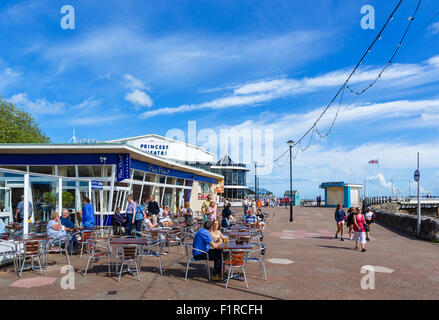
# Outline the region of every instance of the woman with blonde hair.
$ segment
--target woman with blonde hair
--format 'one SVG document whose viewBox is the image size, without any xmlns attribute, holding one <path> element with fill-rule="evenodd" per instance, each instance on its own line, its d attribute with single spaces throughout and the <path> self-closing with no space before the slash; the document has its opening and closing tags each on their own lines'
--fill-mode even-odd
<svg viewBox="0 0 439 320">
<path fill-rule="evenodd" d="M 216 213 L 216 206 L 215 201 L 211 201 L 209 206 L 206 211 L 207 215 L 207 221 L 214 222 L 216 219 L 217 214 Z"/>
</svg>

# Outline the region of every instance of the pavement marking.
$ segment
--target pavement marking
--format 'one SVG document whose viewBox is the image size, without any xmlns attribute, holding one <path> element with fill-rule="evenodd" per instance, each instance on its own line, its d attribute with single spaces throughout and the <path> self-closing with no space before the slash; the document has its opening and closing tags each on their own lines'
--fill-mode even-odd
<svg viewBox="0 0 439 320">
<path fill-rule="evenodd" d="M 296 238 L 295 237 L 281 236 L 280 239 L 295 240 Z"/>
<path fill-rule="evenodd" d="M 17 280 L 9 286 L 12 286 L 10 287 L 26 288 L 30 288 L 42 286 L 50 285 L 54 283 L 57 279 L 58 278 L 42 277 L 33 277 L 35 278 Z"/>
<path fill-rule="evenodd" d="M 268 259 L 267 262 L 274 264 L 291 264 L 295 262 L 288 259 L 276 258 L 270 258 L 272 259 Z"/>
</svg>

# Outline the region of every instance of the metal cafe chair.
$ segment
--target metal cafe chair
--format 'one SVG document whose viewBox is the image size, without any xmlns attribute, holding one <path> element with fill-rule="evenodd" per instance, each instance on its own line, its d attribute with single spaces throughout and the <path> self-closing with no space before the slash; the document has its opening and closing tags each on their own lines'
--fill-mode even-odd
<svg viewBox="0 0 439 320">
<path fill-rule="evenodd" d="M 111 268 L 112 264 L 111 261 L 112 251 L 112 247 L 109 241 L 109 239 L 106 241 L 93 239 L 89 239 L 88 242 L 90 245 L 92 249 L 91 248 L 91 253 L 88 259 L 88 260 L 84 274 L 84 278 L 86 277 L 88 269 L 91 263 L 96 262 L 97 262 L 102 258 L 107 258 L 108 268 L 108 273 L 110 277 L 111 275 Z"/>
<path fill-rule="evenodd" d="M 19 249 L 17 255 L 19 259 L 20 269 L 19 276 L 22 277 L 22 272 L 25 266 L 27 259 L 30 259 L 30 264 L 27 266 L 31 269 L 36 271 L 34 264 L 34 259 L 37 258 L 40 272 L 42 276 L 42 270 L 41 259 L 43 255 L 42 242 L 37 240 L 33 240 L 29 241 L 23 243 L 23 248 Z"/>
<path fill-rule="evenodd" d="M 164 244 L 164 240 L 160 239 L 155 239 L 149 234 L 145 232 L 137 232 L 142 237 L 147 239 L 147 245 L 142 246 L 139 253 L 140 257 L 140 267 L 141 265 L 141 261 L 143 257 L 154 257 L 158 258 L 159 262 L 159 271 L 162 276 L 163 274 L 162 261 L 160 253 Z M 156 248 L 155 250 L 152 248 Z"/>
<path fill-rule="evenodd" d="M 182 253 L 183 256 L 185 253 L 183 247 L 183 233 L 182 231 L 177 229 L 173 229 L 170 233 L 166 235 L 166 241 L 170 251 L 172 246 L 180 246 Z"/>
<path fill-rule="evenodd" d="M 136 245 L 123 245 L 122 247 L 121 245 L 122 251 L 122 253 L 120 259 L 121 259 L 121 263 L 118 280 L 120 282 L 121 275 L 123 271 L 123 267 L 126 262 L 127 265 L 127 272 L 130 272 L 130 266 L 133 261 L 135 264 L 137 275 L 138 280 L 140 281 L 140 260 L 139 249 L 140 247 Z"/>
<path fill-rule="evenodd" d="M 9 234 L 1 234 L 0 242 L 0 246 L 4 248 L 0 251 L 0 256 L 4 256 L 7 260 L 8 257 L 12 259 L 14 263 L 14 270 L 17 275 L 17 251 L 18 251 L 17 247 L 17 243 L 8 239 L 9 238 Z M 6 236 L 3 235 L 7 235 L 7 240 L 6 237 Z"/>
<path fill-rule="evenodd" d="M 84 250 L 84 245 L 89 253 L 91 250 L 91 246 L 89 240 L 91 240 L 92 239 L 94 234 L 94 230 L 83 230 L 81 233 L 81 241 L 80 239 L 77 243 L 81 245 L 81 249 L 80 258 L 82 257 Z"/>
<path fill-rule="evenodd" d="M 238 269 L 238 268 L 242 269 L 245 283 L 247 290 L 248 286 L 245 269 L 248 251 L 244 250 L 228 250 L 229 254 L 229 258 L 224 261 L 224 265 L 229 266 L 229 269 L 225 288 L 227 288 L 230 279 L 233 278 L 233 270 Z"/>
<path fill-rule="evenodd" d="M 194 248 L 192 245 L 188 244 L 184 244 L 186 250 L 187 262 L 185 276 L 185 282 L 187 279 L 188 271 L 190 263 L 202 263 L 207 270 L 208 276 L 208 278 L 209 282 L 211 278 L 210 275 L 209 255 L 208 252 Z M 192 255 L 192 250 L 188 255 L 188 249 L 197 251 L 201 253 L 205 253 L 207 256 L 206 260 L 195 260 Z"/>
<path fill-rule="evenodd" d="M 67 261 L 68 265 L 71 265 L 70 260 L 69 252 L 68 251 L 68 247 L 70 243 L 71 237 L 71 235 L 67 234 L 68 238 L 64 238 L 52 239 L 48 241 L 44 241 L 43 246 L 43 266 L 47 268 L 48 254 L 53 253 L 58 253 L 61 255 L 64 253 L 66 256 Z"/>
<path fill-rule="evenodd" d="M 265 264 L 265 256 L 267 247 L 266 244 L 260 244 L 255 245 L 257 248 L 249 251 L 247 256 L 246 258 L 246 262 L 249 263 L 255 262 L 260 264 L 260 273 L 264 275 L 264 280 L 267 280 Z"/>
</svg>

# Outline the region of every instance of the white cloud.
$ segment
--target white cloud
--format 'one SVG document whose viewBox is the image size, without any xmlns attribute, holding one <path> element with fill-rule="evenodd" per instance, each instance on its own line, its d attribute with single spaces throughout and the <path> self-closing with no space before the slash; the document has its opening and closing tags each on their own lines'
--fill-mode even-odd
<svg viewBox="0 0 439 320">
<path fill-rule="evenodd" d="M 137 78 L 130 74 L 124 74 L 123 79 L 125 80 L 126 84 L 127 87 L 131 89 L 148 89 L 143 83 L 140 79 Z"/>
<path fill-rule="evenodd" d="M 20 78 L 21 74 L 8 67 L 7 67 L 0 72 L 0 90 L 3 91 L 6 87 L 15 82 Z"/>
<path fill-rule="evenodd" d="M 55 102 L 50 102 L 44 98 L 42 99 L 38 98 L 34 100 L 29 99 L 27 93 L 20 93 L 12 96 L 9 100 L 11 102 L 16 106 L 30 112 L 42 114 L 57 114 L 64 113 L 66 109 L 66 103 L 54 101 Z"/>
<path fill-rule="evenodd" d="M 135 105 L 136 107 L 141 106 L 151 107 L 153 104 L 153 102 L 149 95 L 147 94 L 143 91 L 137 90 L 133 90 L 132 92 L 128 93 L 125 95 L 125 99 Z"/>
<path fill-rule="evenodd" d="M 98 106 L 102 103 L 102 100 L 96 100 L 92 97 L 91 97 L 89 98 L 88 98 L 79 104 L 72 107 L 72 108 L 79 109 L 89 109 L 94 108 Z"/>
<path fill-rule="evenodd" d="M 232 95 L 197 104 L 187 104 L 176 107 L 167 107 L 145 112 L 141 115 L 141 118 L 148 118 L 163 114 L 172 114 L 207 109 L 220 109 L 233 107 L 252 106 L 257 104 L 266 103 L 272 100 L 284 97 L 318 91 L 322 89 L 342 85 L 350 72 L 350 70 L 339 70 L 311 78 L 307 77 L 300 79 L 295 79 L 287 78 L 264 80 L 245 84 L 234 88 Z M 431 81 L 436 81 L 439 76 L 439 56 L 435 56 L 424 62 L 417 64 L 395 64 L 383 74 L 380 84 L 382 86 L 390 86 L 400 89 L 406 87 L 411 87 Z M 361 68 L 351 79 L 350 84 L 362 84 L 370 82 L 374 80 L 380 72 L 381 68 Z"/>
<path fill-rule="evenodd" d="M 434 23 L 430 26 L 430 28 L 433 34 L 438 34 L 439 32 L 439 22 L 436 22 Z"/>
</svg>

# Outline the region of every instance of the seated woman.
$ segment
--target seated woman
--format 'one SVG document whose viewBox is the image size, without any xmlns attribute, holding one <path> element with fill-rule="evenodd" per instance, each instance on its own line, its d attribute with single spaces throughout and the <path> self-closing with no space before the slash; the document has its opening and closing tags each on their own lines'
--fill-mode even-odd
<svg viewBox="0 0 439 320">
<path fill-rule="evenodd" d="M 223 242 L 225 237 L 224 236 L 221 232 L 220 229 L 220 224 L 218 220 L 214 220 L 212 226 L 210 230 L 210 234 L 214 243 L 221 243 Z"/>
<path fill-rule="evenodd" d="M 71 253 L 75 254 L 77 252 L 76 237 L 73 236 L 70 240 L 70 237 L 66 231 L 66 227 L 64 227 L 61 223 L 58 212 L 52 212 L 51 217 L 50 215 L 51 220 L 47 223 L 47 236 L 54 238 L 53 243 L 63 246 L 68 242 L 69 242 L 68 248 Z"/>
<path fill-rule="evenodd" d="M 159 224 L 160 224 L 164 227 L 172 227 L 173 225 L 173 223 L 169 215 L 169 211 L 170 211 L 168 206 L 166 206 L 162 214 L 162 211 L 160 211 L 159 218 Z"/>
<path fill-rule="evenodd" d="M 143 219 L 144 228 L 145 230 L 158 228 L 158 223 L 154 224 L 151 222 L 152 214 L 153 213 L 147 212 L 146 214 L 146 218 Z"/>
</svg>

